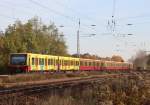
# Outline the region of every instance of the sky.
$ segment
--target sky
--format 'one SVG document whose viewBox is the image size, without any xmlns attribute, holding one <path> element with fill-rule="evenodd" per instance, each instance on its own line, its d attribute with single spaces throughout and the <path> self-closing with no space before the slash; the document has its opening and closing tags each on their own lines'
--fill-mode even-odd
<svg viewBox="0 0 150 105">
<path fill-rule="evenodd" d="M 80 34 L 80 53 L 87 53 L 94 54 L 98 55 L 102 57 L 106 57 L 106 56 L 110 57 L 113 55 L 118 55 L 122 56 L 126 60 L 127 60 L 136 54 L 137 51 L 141 50 L 150 51 L 150 36 L 149 38 L 150 31 L 149 26 L 150 28 L 150 0 L 0 0 L 0 19 L 1 21 L 0 26 L 0 30 L 4 30 L 9 24 L 12 24 L 18 19 L 25 22 L 35 16 L 41 17 L 43 23 L 49 24 L 53 21 L 58 28 L 60 32 L 63 32 L 68 48 L 68 53 L 72 54 L 76 53 L 77 45 L 77 31 L 79 28 Z M 96 34 L 95 36 L 87 37 L 92 34 Z M 78 24 L 80 18 L 80 29 Z M 115 21 L 115 27 L 111 28 L 114 24 Z M 115 17 L 112 19 L 112 15 Z M 65 27 L 60 27 L 62 25 Z M 126 25 L 131 24 L 133 25 Z M 97 26 L 90 26 L 95 25 Z M 113 24 L 112 22 L 113 19 Z"/>
</svg>

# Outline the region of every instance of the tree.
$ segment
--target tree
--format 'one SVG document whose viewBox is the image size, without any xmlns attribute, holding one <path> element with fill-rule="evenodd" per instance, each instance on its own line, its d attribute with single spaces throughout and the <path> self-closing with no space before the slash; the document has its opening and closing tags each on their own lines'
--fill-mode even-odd
<svg viewBox="0 0 150 105">
<path fill-rule="evenodd" d="M 63 55 L 67 55 L 67 48 L 66 43 L 63 36 L 60 36 L 58 29 L 54 24 L 54 23 L 49 24 L 51 25 L 46 25 L 42 23 L 40 19 L 38 17 L 34 17 L 26 22 L 27 23 L 22 23 L 21 21 L 17 20 L 13 25 L 9 25 L 8 27 L 2 35 L 0 33 L 0 57 L 4 57 L 2 58 L 6 60 L 2 62 L 6 63 L 4 64 L 7 64 L 8 60 L 8 55 L 11 53 L 39 53 L 44 54 Z M 0 65 L 5 65 L 1 63 L 0 61 Z"/>
<path fill-rule="evenodd" d="M 123 62 L 124 62 L 123 58 L 122 57 L 117 55 L 113 55 L 111 59 L 112 61 Z"/>
</svg>

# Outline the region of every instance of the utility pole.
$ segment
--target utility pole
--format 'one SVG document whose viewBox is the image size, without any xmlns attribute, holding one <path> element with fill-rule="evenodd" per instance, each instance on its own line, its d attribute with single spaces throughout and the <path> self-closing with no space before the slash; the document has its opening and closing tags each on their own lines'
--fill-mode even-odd
<svg viewBox="0 0 150 105">
<path fill-rule="evenodd" d="M 78 24 L 77 37 L 77 55 L 80 59 L 80 18 Z"/>
</svg>

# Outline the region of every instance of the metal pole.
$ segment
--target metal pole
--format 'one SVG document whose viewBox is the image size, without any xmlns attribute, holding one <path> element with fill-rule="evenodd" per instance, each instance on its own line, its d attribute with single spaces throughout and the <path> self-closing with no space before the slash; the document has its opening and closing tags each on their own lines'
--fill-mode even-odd
<svg viewBox="0 0 150 105">
<path fill-rule="evenodd" d="M 79 21 L 78 25 L 79 25 L 77 32 L 77 54 L 80 59 L 80 18 Z"/>
</svg>

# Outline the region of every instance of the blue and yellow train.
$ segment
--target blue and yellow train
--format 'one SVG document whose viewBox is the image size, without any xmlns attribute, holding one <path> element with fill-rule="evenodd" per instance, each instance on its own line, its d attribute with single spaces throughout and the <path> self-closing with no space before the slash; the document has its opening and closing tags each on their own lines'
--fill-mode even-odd
<svg viewBox="0 0 150 105">
<path fill-rule="evenodd" d="M 49 71 L 53 72 L 58 71 L 91 71 L 109 70 L 129 70 L 133 69 L 133 65 L 129 63 L 122 62 L 108 61 L 99 60 L 89 59 L 78 58 L 70 57 L 59 56 L 49 55 L 38 54 L 28 53 L 14 53 L 10 54 L 9 64 L 9 68 L 11 71 L 12 72 L 20 71 L 21 72 L 28 72 Z"/>
</svg>

